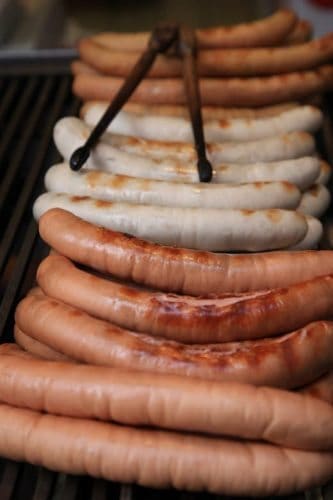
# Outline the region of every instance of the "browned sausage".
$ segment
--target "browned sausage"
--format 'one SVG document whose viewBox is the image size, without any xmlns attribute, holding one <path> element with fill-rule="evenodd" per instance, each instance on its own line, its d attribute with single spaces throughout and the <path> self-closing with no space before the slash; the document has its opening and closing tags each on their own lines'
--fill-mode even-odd
<svg viewBox="0 0 333 500">
<path fill-rule="evenodd" d="M 281 43 L 292 30 L 296 26 L 297 18 L 294 12 L 288 9 L 280 9 L 268 17 L 252 22 L 229 26 L 220 26 L 196 30 L 197 43 L 200 48 L 233 47 L 269 46 Z M 134 33 L 120 33 L 111 32 L 107 33 L 101 33 L 94 36 L 94 40 L 104 44 L 111 48 L 118 49 L 121 47 L 123 51 L 141 50 L 145 48 L 148 42 L 149 34 L 144 32 Z"/>
<path fill-rule="evenodd" d="M 51 298 L 40 296 L 28 296 L 20 302 L 16 310 L 16 324 L 28 335 L 58 351 L 81 362 L 157 373 L 174 374 L 213 380 L 230 381 L 290 388 L 300 387 L 312 381 L 328 371 L 333 363 L 332 341 L 333 337 L 333 322 L 315 322 L 302 329 L 278 338 L 220 344 L 186 345 L 126 330 L 101 320 L 96 319 L 77 309 Z"/>
<path fill-rule="evenodd" d="M 331 371 L 316 380 L 299 389 L 300 392 L 322 400 L 332 405 L 333 405 L 333 371 Z M 65 356 L 24 334 L 18 328 L 15 324 L 15 335 L 17 338 L 17 333 L 18 331 L 23 338 L 28 339 L 27 344 L 27 351 L 20 351 L 20 353 L 31 354 L 38 357 L 38 353 L 42 352 L 41 358 L 52 361 L 60 361 L 65 360 Z M 12 348 L 8 350 L 10 355 L 14 351 L 15 345 L 11 343 Z M 34 351 L 35 343 L 38 344 L 38 351 Z M 75 362 L 75 361 L 67 357 L 67 361 Z"/>
<path fill-rule="evenodd" d="M 44 214 L 39 220 L 39 229 L 42 239 L 58 252 L 75 261 L 102 272 L 106 272 L 124 279 L 162 290 L 195 295 L 230 292 L 234 293 L 287 286 L 317 277 L 333 273 L 333 251 L 276 252 L 253 254 L 217 254 L 162 246 L 93 225 L 61 209 L 52 209 Z"/>
<path fill-rule="evenodd" d="M 233 295 L 229 294 L 204 298 L 197 298 L 153 292 L 137 289 L 98 277 L 78 269 L 67 259 L 61 256 L 49 256 L 41 264 L 37 272 L 37 280 L 46 295 L 63 301 L 94 316 L 114 323 L 123 327 L 187 343 L 211 343 L 267 337 L 292 331 L 314 321 L 330 317 L 333 306 L 333 276 L 324 276 L 286 288 Z"/>
<path fill-rule="evenodd" d="M 136 482 L 142 485 L 156 488 L 169 487 L 196 491 L 207 490 L 213 493 L 259 496 L 290 493 L 323 484 L 330 479 L 333 473 L 333 452 L 314 452 L 284 448 L 272 445 L 189 435 L 163 431 L 138 429 L 90 420 L 49 415 L 29 410 L 0 405 L 0 456 L 19 461 L 23 460 L 55 470 L 77 474 L 85 474 L 123 482 Z"/>
<path fill-rule="evenodd" d="M 328 404 L 307 396 L 270 388 L 257 388 L 246 384 L 206 382 L 182 377 L 157 374 L 152 378 L 150 374 L 89 365 L 81 365 L 62 362 L 43 361 L 28 355 L 18 348 L 8 350 L 5 344 L 0 349 L 0 400 L 7 404 L 55 414 L 76 417 L 109 420 L 129 425 L 142 425 L 162 428 L 268 441 L 285 446 L 309 450 L 333 450 L 333 408 Z"/>
<path fill-rule="evenodd" d="M 330 90 L 333 86 L 333 65 L 326 65 L 313 70 L 264 77 L 248 78 L 201 78 L 200 83 L 202 105 L 233 107 L 255 107 L 275 104 L 293 100 L 303 99 L 312 95 Z M 144 79 L 130 98 L 134 102 L 156 104 L 186 104 L 186 99 L 183 82 L 180 78 L 169 78 L 159 79 Z M 73 90 L 76 95 L 84 100 L 102 100 L 111 101 L 114 97 L 123 83 L 123 78 L 80 73 L 74 79 Z"/>
<path fill-rule="evenodd" d="M 231 77 L 240 76 L 244 77 L 285 73 L 308 70 L 331 61 L 333 56 L 333 34 L 328 34 L 319 39 L 301 44 L 271 48 L 222 49 L 200 50 L 197 56 L 198 74 L 203 77 L 220 77 L 224 76 Z M 141 55 L 141 52 L 125 52 L 120 49 L 112 50 L 90 38 L 80 40 L 79 51 L 82 60 L 93 68 L 106 75 L 123 77 L 127 77 Z M 178 77 L 182 75 L 182 61 L 178 58 L 161 55 L 157 58 L 147 76 L 157 78 L 167 78 Z"/>
</svg>

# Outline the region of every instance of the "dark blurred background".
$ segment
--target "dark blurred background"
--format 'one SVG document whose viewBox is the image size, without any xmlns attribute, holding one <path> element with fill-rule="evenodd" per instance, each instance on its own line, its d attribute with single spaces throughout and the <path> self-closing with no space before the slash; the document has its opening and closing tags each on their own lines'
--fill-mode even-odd
<svg viewBox="0 0 333 500">
<path fill-rule="evenodd" d="M 0 0 L 0 52 L 25 53 L 32 53 L 36 50 L 47 50 L 52 49 L 58 51 L 73 50 L 77 39 L 82 36 L 105 30 L 128 31 L 149 30 L 156 22 L 171 20 L 184 22 L 192 26 L 207 26 L 219 24 L 230 24 L 266 16 L 280 6 L 290 5 L 302 15 L 314 21 L 316 35 L 333 29 L 333 8 L 324 4 L 333 4 L 330 0 L 204 0 L 93 0 Z"/>
<path fill-rule="evenodd" d="M 209 26 L 219 24 L 229 25 L 234 23 L 249 21 L 268 15 L 281 6 L 292 6 L 302 16 L 312 20 L 315 26 L 315 35 L 319 35 L 333 29 L 333 0 L 139 0 L 15 0 L 0 0 L 0 56 L 33 54 L 37 51 L 52 51 L 61 55 L 64 51 L 73 53 L 76 42 L 80 37 L 101 31 L 111 30 L 116 31 L 129 31 L 150 30 L 158 21 L 181 21 L 193 26 Z"/>
</svg>

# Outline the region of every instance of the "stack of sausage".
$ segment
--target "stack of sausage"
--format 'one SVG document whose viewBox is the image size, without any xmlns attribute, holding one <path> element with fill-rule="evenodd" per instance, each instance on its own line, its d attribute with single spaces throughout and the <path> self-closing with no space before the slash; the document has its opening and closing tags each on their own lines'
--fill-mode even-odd
<svg viewBox="0 0 333 500">
<path fill-rule="evenodd" d="M 38 289 L 33 290 L 17 306 L 15 336 L 18 346 L 4 345 L 0 347 L 0 454 L 13 459 L 24 460 L 62 471 L 87 474 L 154 487 L 172 487 L 197 491 L 203 489 L 216 493 L 259 496 L 290 493 L 325 483 L 333 476 L 333 390 L 332 363 L 333 322 L 329 321 L 333 303 L 333 251 L 274 252 L 255 254 L 220 254 L 162 246 L 93 225 L 62 209 L 51 209 L 39 221 L 40 234 L 54 251 L 40 265 L 37 274 Z"/>
<path fill-rule="evenodd" d="M 68 472 L 81 473 L 150 486 L 209 491 L 220 494 L 261 496 L 294 492 L 326 483 L 333 475 L 333 321 L 333 251 L 297 249 L 315 247 L 322 231 L 318 219 L 304 216 L 307 210 L 311 184 L 320 183 L 312 192 L 325 193 L 330 168 L 316 157 L 312 133 L 320 127 L 322 119 L 319 109 L 295 103 L 271 104 L 306 97 L 330 88 L 333 67 L 321 65 L 331 57 L 332 38 L 301 44 L 309 35 L 309 26 L 289 11 L 281 11 L 266 20 L 233 28 L 197 31 L 202 92 L 204 111 L 209 153 L 214 164 L 214 184 L 199 185 L 190 138 L 190 126 L 186 117 L 178 61 L 161 58 L 133 97 L 142 104 L 130 104 L 114 121 L 110 130 L 97 145 L 82 172 L 72 173 L 66 163 L 51 168 L 46 177 L 47 192 L 36 200 L 34 211 L 42 238 L 53 251 L 39 266 L 36 287 L 21 301 L 16 310 L 15 344 L 0 347 L 0 455 Z M 81 41 L 80 50 L 83 61 L 75 64 L 74 90 L 85 99 L 111 99 L 136 56 L 132 47 L 143 48 L 148 35 L 107 35 Z M 87 137 L 106 105 L 87 103 L 82 110 L 84 121 L 73 118 L 62 119 L 55 128 L 55 141 L 65 160 Z M 254 109 L 215 108 L 220 105 L 266 106 Z M 273 251 L 264 253 L 211 253 L 205 251 Z M 234 48 L 276 45 L 280 48 Z M 297 70 L 279 77 L 266 75 Z M 121 39 L 121 54 L 114 49 Z"/>
<path fill-rule="evenodd" d="M 198 60 L 208 154 L 214 167 L 213 184 L 194 185 L 198 180 L 190 123 L 185 111 L 181 76 L 181 63 L 174 55 L 160 56 L 128 105 L 117 116 L 87 162 L 85 170 L 74 174 L 65 163 L 52 167 L 46 175 L 46 187 L 49 192 L 37 201 L 34 212 L 38 218 L 46 209 L 58 206 L 71 211 L 89 221 L 163 244 L 214 251 L 260 251 L 282 249 L 309 249 L 317 247 L 322 235 L 322 226 L 318 219 L 328 207 L 331 195 L 326 187 L 331 168 L 316 155 L 313 133 L 322 125 L 322 112 L 316 107 L 289 101 L 307 98 L 329 89 L 333 81 L 333 66 L 327 64 L 333 56 L 333 35 L 328 35 L 320 40 L 308 41 L 312 28 L 289 10 L 282 10 L 263 20 L 247 25 L 238 25 L 232 29 L 218 28 L 198 31 Z M 130 35 L 108 33 L 81 40 L 79 47 L 81 59 L 73 64 L 74 92 L 84 99 L 111 99 L 147 43 L 148 34 Z M 55 144 L 67 162 L 76 147 L 81 146 L 106 109 L 107 103 L 86 102 L 82 109 L 83 122 L 76 118 L 67 118 L 60 121 L 55 128 Z"/>
</svg>

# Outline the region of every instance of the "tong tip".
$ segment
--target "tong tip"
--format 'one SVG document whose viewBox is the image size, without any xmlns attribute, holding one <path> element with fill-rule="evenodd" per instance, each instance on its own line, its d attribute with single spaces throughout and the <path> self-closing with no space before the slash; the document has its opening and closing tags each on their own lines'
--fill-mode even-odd
<svg viewBox="0 0 333 500">
<path fill-rule="evenodd" d="M 89 148 L 85 145 L 81 147 L 80 147 L 73 152 L 71 156 L 69 164 L 70 164 L 70 168 L 75 171 L 78 171 L 84 164 L 87 160 L 90 154 L 90 152 Z"/>
<path fill-rule="evenodd" d="M 201 158 L 198 160 L 197 167 L 198 165 L 199 178 L 200 182 L 209 182 L 211 181 L 213 172 L 211 163 L 205 158 Z"/>
</svg>

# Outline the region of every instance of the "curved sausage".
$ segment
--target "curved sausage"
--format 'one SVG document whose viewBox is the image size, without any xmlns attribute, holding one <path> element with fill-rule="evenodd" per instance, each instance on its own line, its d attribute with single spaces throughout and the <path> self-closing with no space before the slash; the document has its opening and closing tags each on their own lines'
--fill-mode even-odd
<svg viewBox="0 0 333 500">
<path fill-rule="evenodd" d="M 184 164 L 191 164 L 192 168 L 196 161 L 196 154 L 192 143 L 185 143 L 145 140 L 136 138 L 110 134 L 106 133 L 93 150 L 92 154 L 97 166 L 107 158 L 111 165 L 125 161 L 130 162 L 135 166 L 139 162 L 144 166 L 149 159 L 159 160 L 147 165 L 157 167 L 159 162 L 164 166 L 164 170 L 170 168 L 181 170 Z M 241 143 L 211 143 L 206 145 L 207 150 L 214 167 L 224 163 L 246 164 L 260 162 L 282 161 L 312 155 L 315 151 L 315 143 L 312 135 L 302 131 L 298 131 L 254 141 L 248 141 Z M 54 129 L 54 140 L 60 152 L 68 159 L 76 148 L 82 145 L 91 130 L 85 123 L 74 117 L 67 117 L 58 121 Z M 137 157 L 124 157 L 124 151 Z"/>
<path fill-rule="evenodd" d="M 194 491 L 207 490 L 213 493 L 264 495 L 291 493 L 322 484 L 329 480 L 333 472 L 333 454 L 329 452 L 312 452 L 279 447 L 274 445 L 196 436 L 170 432 L 140 429 L 89 420 L 49 415 L 29 410 L 0 405 L 0 455 L 16 461 L 25 461 L 54 470 L 77 474 L 85 474 L 128 483 L 134 482 L 155 488 L 172 487 Z"/>
<path fill-rule="evenodd" d="M 200 48 L 235 47 L 268 46 L 277 44 L 284 40 L 287 35 L 292 31 L 296 24 L 297 20 L 296 14 L 291 9 L 280 9 L 271 15 L 265 18 L 255 21 L 234 25 L 230 27 L 220 26 L 196 30 L 197 43 Z M 102 43 L 112 49 L 117 49 L 120 47 L 125 51 L 141 50 L 145 48 L 148 41 L 149 33 L 142 32 L 136 33 L 121 33 L 107 32 L 94 35 L 93 39 L 98 42 Z"/>
<path fill-rule="evenodd" d="M 233 107 L 255 107 L 276 104 L 293 100 L 298 100 L 333 89 L 333 65 L 324 65 L 316 69 L 300 72 L 295 72 L 278 75 L 247 78 L 205 78 L 199 79 L 202 105 Z M 146 79 L 142 81 L 131 97 L 132 102 L 155 104 L 186 104 L 186 97 L 183 82 L 180 78 L 169 78 L 159 79 Z M 73 88 L 74 94 L 84 100 L 102 100 L 111 101 L 114 97 L 124 82 L 123 78 L 82 73 L 74 77 Z"/>
<path fill-rule="evenodd" d="M 298 449 L 324 451 L 333 449 L 333 408 L 328 404 L 303 395 L 266 387 L 259 388 L 244 384 L 197 381 L 180 377 L 155 374 L 153 379 L 149 374 L 97 366 L 45 361 L 28 356 L 18 349 L 8 353 L 1 345 L 0 350 L 0 398 L 3 403 L 64 416 L 98 419 L 136 426 L 145 426 L 249 439 L 262 440 Z"/>
<path fill-rule="evenodd" d="M 60 193 L 45 193 L 36 199 L 33 208 L 34 215 L 37 221 L 48 209 L 59 207 L 68 210 L 88 221 L 116 230 L 120 230 L 135 236 L 139 236 L 163 244 L 208 250 L 228 251 L 232 250 L 243 251 L 257 251 L 284 248 L 297 243 L 305 237 L 308 227 L 305 217 L 298 212 L 294 211 L 278 209 L 255 210 L 182 208 L 142 205 L 104 201 L 82 196 L 72 196 Z"/>
<path fill-rule="evenodd" d="M 146 155 L 128 153 L 113 146 L 106 141 L 102 140 L 93 148 L 84 168 L 109 172 L 116 174 L 166 181 L 191 183 L 199 181 L 198 172 L 195 162 L 169 157 L 152 158 Z M 302 190 L 308 188 L 315 182 L 328 182 L 329 166 L 314 156 L 304 156 L 299 158 L 278 161 L 258 162 L 245 164 L 229 163 L 214 163 L 212 183 L 266 182 L 273 181 L 285 181 L 293 183 Z M 85 133 L 90 131 L 85 124 L 76 118 L 68 117 L 59 120 L 54 129 L 54 141 L 61 154 L 68 162 L 74 150 L 82 145 L 84 141 Z M 273 151 L 267 149 L 267 153 L 271 155 Z M 231 144 L 228 150 L 232 153 Z M 258 155 L 253 148 L 253 154 Z M 281 155 L 281 150 L 276 151 Z"/>
<path fill-rule="evenodd" d="M 91 315 L 130 329 L 187 343 L 214 343 L 274 336 L 292 331 L 314 321 L 330 317 L 333 306 L 333 276 L 325 276 L 284 288 L 242 294 L 194 298 L 180 295 L 171 295 L 137 289 L 99 277 L 78 269 L 67 258 L 60 256 L 50 256 L 42 261 L 37 272 L 37 282 L 47 296 L 55 298 L 86 312 Z"/>
<path fill-rule="evenodd" d="M 56 300 L 41 296 L 28 296 L 20 302 L 16 310 L 15 319 L 18 326 L 28 335 L 58 351 L 72 358 L 85 363 L 124 368 L 155 373 L 174 374 L 210 380 L 242 382 L 257 385 L 266 385 L 287 388 L 296 388 L 312 381 L 328 371 L 332 367 L 333 355 L 331 347 L 333 336 L 333 322 L 314 322 L 303 328 L 285 336 L 269 339 L 219 344 L 187 345 L 126 330 L 104 321 L 94 318 L 79 310 Z"/>
<path fill-rule="evenodd" d="M 255 140 L 295 131 L 301 131 L 314 132 L 321 127 L 323 120 L 322 112 L 316 107 L 307 105 L 284 111 L 277 116 L 262 118 L 239 118 L 218 120 L 214 119 L 205 122 L 204 127 L 205 138 L 207 142 L 224 142 L 229 141 L 241 142 Z M 121 110 L 108 127 L 108 131 L 112 133 L 144 138 L 150 140 L 172 141 L 185 142 L 193 142 L 193 131 L 189 120 L 183 118 L 151 115 L 139 115 Z M 106 110 L 106 106 L 102 104 L 83 105 L 81 112 L 82 119 L 90 126 L 95 127 Z"/>
<path fill-rule="evenodd" d="M 199 50 L 197 54 L 197 70 L 200 77 L 256 77 L 262 75 L 273 75 L 292 72 L 309 70 L 323 64 L 331 62 L 333 55 L 333 34 L 331 33 L 318 39 L 299 44 L 269 48 L 219 48 L 212 50 Z M 101 73 L 115 77 L 127 77 L 142 54 L 142 51 L 130 52 L 125 52 L 120 48 L 112 50 L 92 38 L 84 38 L 79 43 L 79 54 L 83 61 Z M 162 78 L 182 77 L 182 61 L 178 58 L 163 55 L 159 55 L 146 77 Z"/>
<path fill-rule="evenodd" d="M 298 390 L 300 392 L 322 400 L 332 405 L 333 405 L 333 371 L 331 371 L 320 377 L 314 382 L 308 384 Z M 29 339 L 27 346 L 27 351 L 20 351 L 20 355 L 30 355 L 40 357 L 46 360 L 53 361 L 70 361 L 71 363 L 75 363 L 75 361 L 69 358 L 65 358 L 65 356 L 26 335 L 18 329 L 16 324 L 14 330 L 15 335 L 19 332 L 22 338 Z M 5 354 L 12 354 L 13 351 L 15 354 L 17 349 L 10 348 Z M 38 351 L 34 352 L 35 343 L 38 344 Z M 42 352 L 42 356 L 39 356 L 38 352 Z M 16 347 L 16 345 L 12 344 L 10 345 Z M 33 350 L 29 350 L 31 346 Z"/>
<path fill-rule="evenodd" d="M 124 279 L 162 290 L 194 295 L 203 295 L 211 293 L 238 292 L 288 286 L 316 277 L 333 273 L 333 251 L 278 252 L 253 254 L 218 254 L 161 246 L 93 225 L 64 210 L 54 209 L 45 213 L 39 220 L 39 231 L 43 240 L 60 253 L 77 262 Z"/>
<path fill-rule="evenodd" d="M 301 205 L 301 201 L 304 197 L 296 186 L 287 182 L 269 182 L 216 184 L 204 183 L 196 185 L 184 183 L 142 179 L 98 171 L 89 171 L 73 172 L 67 164 L 58 164 L 51 167 L 46 173 L 44 181 L 45 186 L 48 191 L 79 196 L 88 196 L 100 200 L 133 204 L 184 208 L 245 209 L 257 210 L 275 208 L 293 209 Z"/>
</svg>

